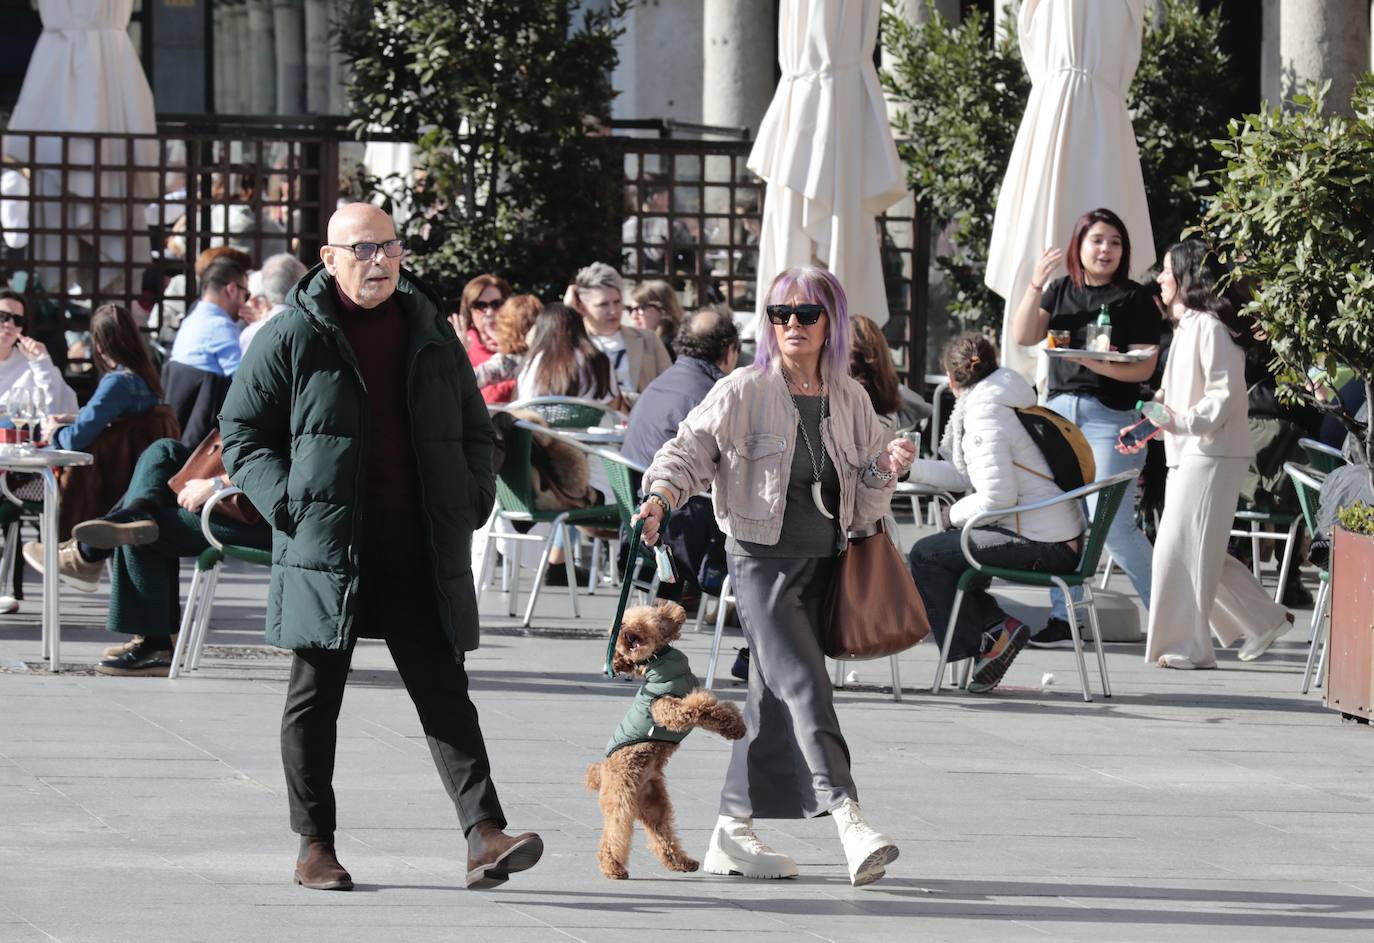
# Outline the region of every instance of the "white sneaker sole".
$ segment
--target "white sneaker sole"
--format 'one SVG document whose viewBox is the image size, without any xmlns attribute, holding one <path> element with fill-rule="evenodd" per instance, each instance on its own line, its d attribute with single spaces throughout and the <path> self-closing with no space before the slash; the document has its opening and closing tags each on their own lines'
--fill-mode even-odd
<svg viewBox="0 0 1374 943">
<path fill-rule="evenodd" d="M 734 858 L 719 849 L 712 848 L 707 851 L 702 863 L 702 870 L 707 873 L 726 876 L 739 876 L 752 879 L 779 879 L 796 877 L 799 873 L 795 863 L 789 858 L 779 855 L 777 860 L 771 863 L 749 862 Z"/>
<path fill-rule="evenodd" d="M 894 844 L 888 844 L 880 847 L 870 853 L 858 867 L 851 872 L 851 885 L 857 887 L 873 883 L 885 876 L 885 868 L 899 857 L 899 848 Z"/>
</svg>

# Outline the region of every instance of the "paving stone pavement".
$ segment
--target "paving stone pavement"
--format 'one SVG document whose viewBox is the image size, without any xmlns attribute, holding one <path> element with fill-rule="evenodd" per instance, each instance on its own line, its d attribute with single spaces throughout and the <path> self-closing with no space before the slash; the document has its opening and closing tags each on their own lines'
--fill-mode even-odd
<svg viewBox="0 0 1374 943">
<path fill-rule="evenodd" d="M 827 820 L 760 823 L 763 838 L 798 859 L 801 878 L 767 883 L 664 872 L 637 837 L 629 882 L 610 882 L 596 871 L 599 809 L 581 781 L 628 704 L 634 685 L 598 677 L 610 594 L 585 600 L 583 620 L 571 620 L 565 591 L 548 590 L 532 633 L 495 614 L 467 667 L 511 827 L 541 831 L 548 851 L 538 867 L 491 892 L 463 890 L 464 844 L 408 700 L 382 643 L 360 643 L 341 719 L 335 780 L 340 811 L 339 852 L 359 886 L 353 894 L 309 892 L 289 883 L 297 839 L 289 832 L 277 737 L 289 658 L 262 646 L 263 571 L 232 565 L 225 575 L 203 670 L 182 680 L 102 678 L 87 670 L 110 636 L 101 630 L 107 597 L 65 592 L 64 659 L 74 670 L 51 676 L 39 663 L 35 584 L 19 615 L 0 619 L 0 943 L 27 941 L 449 941 L 640 940 L 653 935 L 769 940 L 973 940 L 1374 940 L 1374 730 L 1345 722 L 1297 689 L 1306 647 L 1304 622 L 1260 661 L 1245 666 L 1224 652 L 1216 672 L 1168 672 L 1143 665 L 1140 645 L 1108 645 L 1114 697 L 1082 702 L 1070 651 L 1025 651 L 995 696 L 927 692 L 935 651 L 925 644 L 902 656 L 903 701 L 891 700 L 885 663 L 850 664 L 860 682 L 835 694 L 866 813 L 903 851 L 883 881 L 862 890 L 849 887 L 834 826 Z M 680 831 L 690 852 L 704 853 L 729 750 L 720 739 L 700 731 L 689 737 L 668 770 Z M 688 634 L 680 644 L 703 676 L 710 636 Z M 727 680 L 721 696 L 742 701 L 743 688 Z M 499 597 L 487 596 L 484 612 L 501 612 Z"/>
</svg>

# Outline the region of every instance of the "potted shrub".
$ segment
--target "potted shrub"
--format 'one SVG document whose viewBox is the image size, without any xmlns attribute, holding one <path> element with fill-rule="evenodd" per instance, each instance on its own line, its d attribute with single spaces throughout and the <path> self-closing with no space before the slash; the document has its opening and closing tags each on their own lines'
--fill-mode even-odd
<svg viewBox="0 0 1374 943">
<path fill-rule="evenodd" d="M 1367 397 L 1374 403 L 1374 356 L 1374 76 L 1364 76 L 1352 96 L 1350 114 L 1328 114 L 1322 109 L 1326 86 L 1294 99 L 1289 110 L 1271 109 L 1229 123 L 1227 140 L 1215 142 L 1225 161 L 1199 231 L 1252 287 L 1253 299 L 1246 307 L 1270 338 L 1276 357 L 1273 365 L 1283 395 L 1300 398 L 1337 417 L 1353 437 L 1367 474 L 1374 449 L 1374 424 L 1359 421 L 1323 380 L 1343 365 L 1362 379 Z M 1347 512 L 1333 539 L 1332 614 L 1328 706 L 1368 718 L 1370 702 L 1371 615 L 1374 611 L 1374 538 L 1369 535 L 1374 518 L 1368 510 Z"/>
</svg>

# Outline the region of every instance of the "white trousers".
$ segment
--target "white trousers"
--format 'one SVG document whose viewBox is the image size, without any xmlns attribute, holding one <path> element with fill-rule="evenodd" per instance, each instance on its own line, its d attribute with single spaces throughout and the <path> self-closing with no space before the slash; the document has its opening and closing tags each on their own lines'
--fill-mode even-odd
<svg viewBox="0 0 1374 943">
<path fill-rule="evenodd" d="M 1225 647 L 1239 639 L 1259 635 L 1286 619 L 1288 612 L 1267 593 L 1248 568 L 1226 552 L 1243 477 L 1249 466 L 1249 459 L 1184 456 L 1178 466 L 1169 469 L 1164 508 L 1154 546 L 1151 603 L 1149 615 L 1146 661 L 1153 664 L 1164 654 L 1182 655 L 1199 667 L 1215 667 L 1216 659 L 1210 635 L 1214 634 Z"/>
</svg>

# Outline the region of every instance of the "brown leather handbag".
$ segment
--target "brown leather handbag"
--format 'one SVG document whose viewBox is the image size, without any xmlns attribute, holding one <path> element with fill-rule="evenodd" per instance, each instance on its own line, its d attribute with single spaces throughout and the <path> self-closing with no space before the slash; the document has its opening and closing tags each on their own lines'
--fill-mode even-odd
<svg viewBox="0 0 1374 943">
<path fill-rule="evenodd" d="M 931 631 L 926 609 L 902 556 L 880 522 L 876 533 L 863 537 L 852 538 L 840 556 L 835 580 L 828 595 L 822 645 L 824 653 L 831 658 L 850 660 L 876 659 L 896 654 L 920 642 Z"/>
<path fill-rule="evenodd" d="M 182 468 L 167 483 L 175 495 L 191 480 L 215 478 L 226 474 L 222 456 L 222 442 L 220 433 L 217 427 L 198 445 Z M 229 497 L 217 504 L 212 513 L 251 527 L 261 520 L 261 515 L 244 494 L 240 493 Z"/>
</svg>

